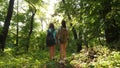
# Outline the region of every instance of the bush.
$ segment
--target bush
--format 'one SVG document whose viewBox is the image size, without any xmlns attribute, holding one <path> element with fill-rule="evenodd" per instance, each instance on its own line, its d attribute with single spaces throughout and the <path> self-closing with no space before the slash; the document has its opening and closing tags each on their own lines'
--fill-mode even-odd
<svg viewBox="0 0 120 68">
<path fill-rule="evenodd" d="M 95 47 L 94 45 L 93 50 L 95 53 L 93 54 L 93 58 L 90 58 L 90 56 L 92 53 L 91 54 L 91 49 L 88 49 L 90 50 L 86 52 L 85 50 L 84 52 L 84 48 L 80 54 L 75 55 L 75 59 L 71 61 L 71 64 L 76 67 L 79 68 L 79 67 L 86 68 L 113 68 L 120 67 L 120 52 L 116 51 L 112 51 L 107 48 L 108 47 L 102 46 L 97 46 Z"/>
</svg>

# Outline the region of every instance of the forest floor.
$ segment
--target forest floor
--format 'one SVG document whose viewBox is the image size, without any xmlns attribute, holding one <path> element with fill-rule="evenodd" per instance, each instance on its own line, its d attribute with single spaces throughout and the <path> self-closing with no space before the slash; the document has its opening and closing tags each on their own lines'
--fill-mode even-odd
<svg viewBox="0 0 120 68">
<path fill-rule="evenodd" d="M 55 55 L 56 59 L 54 60 L 50 60 L 49 57 L 49 51 L 48 49 L 44 50 L 32 50 L 27 53 L 26 53 L 21 50 L 22 51 L 17 50 L 17 52 L 15 49 L 15 51 L 11 48 L 6 48 L 5 51 L 0 53 L 0 68 L 73 68 L 72 65 L 71 65 L 69 60 L 63 64 L 59 63 L 59 51 L 56 51 L 56 57 Z M 67 56 L 70 57 L 70 56 L 71 55 Z"/>
<path fill-rule="evenodd" d="M 120 52 L 115 50 L 111 50 L 108 48 L 104 46 L 98 46 L 91 48 L 87 49 L 89 50 L 87 51 L 83 48 L 79 53 L 75 53 L 76 48 L 71 48 L 71 47 L 67 49 L 67 60 L 64 64 L 60 64 L 59 61 L 59 47 L 57 51 L 56 49 L 56 57 L 55 55 L 56 59 L 54 60 L 50 60 L 49 57 L 49 49 L 43 50 L 31 50 L 27 53 L 21 52 L 24 50 L 15 50 L 11 48 L 6 48 L 4 52 L 5 53 L 0 53 L 0 68 L 120 68 Z"/>
<path fill-rule="evenodd" d="M 70 62 L 67 61 L 67 62 L 64 63 L 59 63 L 59 61 L 51 61 L 46 63 L 43 68 L 73 68 L 73 66 L 70 64 Z M 52 62 L 52 63 L 51 62 Z"/>
</svg>

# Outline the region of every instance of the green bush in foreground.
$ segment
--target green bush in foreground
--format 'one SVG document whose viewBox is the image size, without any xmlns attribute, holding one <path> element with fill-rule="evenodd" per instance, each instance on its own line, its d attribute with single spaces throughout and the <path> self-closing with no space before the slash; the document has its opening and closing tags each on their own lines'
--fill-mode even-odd
<svg viewBox="0 0 120 68">
<path fill-rule="evenodd" d="M 87 68 L 119 68 L 120 66 L 120 52 L 116 51 L 112 51 L 107 48 L 107 47 L 102 46 L 98 46 L 96 47 L 90 48 L 88 49 L 90 50 L 86 51 L 83 49 L 80 54 L 78 54 L 74 56 L 74 60 L 73 60 L 69 63 L 71 64 L 75 67 L 80 68 L 78 67 Z"/>
</svg>

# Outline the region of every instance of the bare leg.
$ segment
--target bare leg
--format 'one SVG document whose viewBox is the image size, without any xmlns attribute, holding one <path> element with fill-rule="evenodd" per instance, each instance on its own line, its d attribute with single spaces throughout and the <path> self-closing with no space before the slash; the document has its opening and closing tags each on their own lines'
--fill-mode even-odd
<svg viewBox="0 0 120 68">
<path fill-rule="evenodd" d="M 53 44 L 51 47 L 50 45 L 50 59 L 53 59 L 55 54 L 54 55 L 55 47 Z"/>
<path fill-rule="evenodd" d="M 66 57 L 66 43 L 64 43 L 63 48 L 63 53 L 65 59 Z"/>
<path fill-rule="evenodd" d="M 60 58 L 62 61 L 63 57 L 63 44 L 60 44 Z"/>
</svg>

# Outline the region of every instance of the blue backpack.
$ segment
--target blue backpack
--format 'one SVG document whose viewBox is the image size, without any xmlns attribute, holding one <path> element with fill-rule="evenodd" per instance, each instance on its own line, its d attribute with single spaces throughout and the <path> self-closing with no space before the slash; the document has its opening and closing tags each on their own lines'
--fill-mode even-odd
<svg viewBox="0 0 120 68">
<path fill-rule="evenodd" d="M 47 32 L 46 41 L 46 45 L 49 46 L 55 45 L 55 39 L 53 34 L 54 32 L 54 30 L 50 30 L 52 31 L 48 30 Z"/>
</svg>

